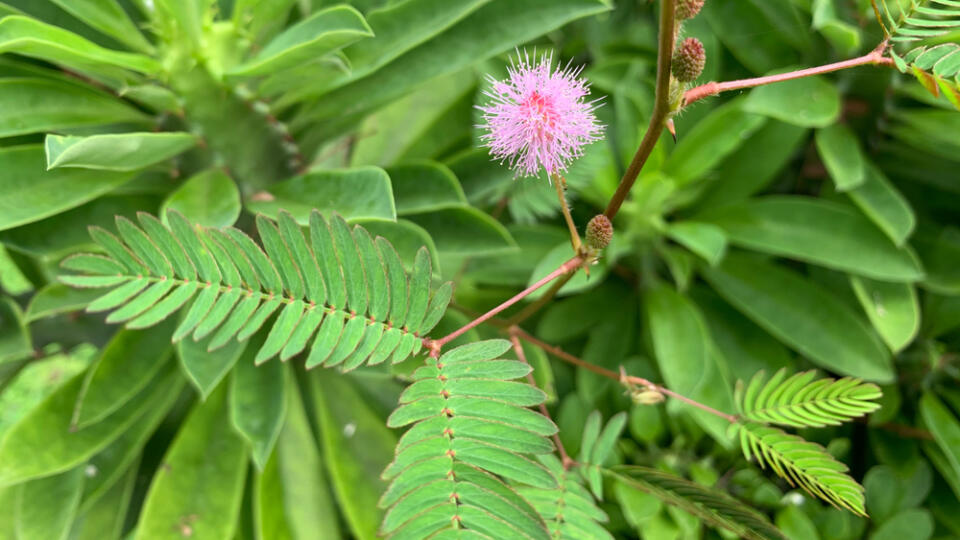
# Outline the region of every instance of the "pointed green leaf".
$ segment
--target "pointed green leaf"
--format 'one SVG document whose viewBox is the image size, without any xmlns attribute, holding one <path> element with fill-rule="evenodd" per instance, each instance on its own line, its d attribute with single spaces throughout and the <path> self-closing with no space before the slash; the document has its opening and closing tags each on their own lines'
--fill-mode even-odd
<svg viewBox="0 0 960 540">
<path fill-rule="evenodd" d="M 208 351 L 208 346 L 212 340 L 195 341 L 191 339 L 183 339 L 176 344 L 177 354 L 182 368 L 187 378 L 200 393 L 201 399 L 205 400 L 233 367 L 243 353 L 249 348 L 247 342 L 230 341 L 215 350 Z"/>
<path fill-rule="evenodd" d="M 70 527 L 76 516 L 84 481 L 84 467 L 80 466 L 56 475 L 27 482 L 21 488 L 16 515 L 16 524 L 17 538 L 24 540 L 66 540 L 70 531 Z"/>
<path fill-rule="evenodd" d="M 168 210 L 174 210 L 186 216 L 192 223 L 204 227 L 225 227 L 232 226 L 239 216 L 241 208 L 240 193 L 234 180 L 222 171 L 214 168 L 195 175 L 186 180 L 179 188 L 168 195 L 158 213 L 162 216 L 166 216 Z"/>
<path fill-rule="evenodd" d="M 47 135 L 45 142 L 48 170 L 67 167 L 114 171 L 137 171 L 172 158 L 196 145 L 198 139 L 193 135 L 186 133 L 126 133 L 116 134 L 93 135 L 88 137 Z"/>
<path fill-rule="evenodd" d="M 258 343 L 255 339 L 239 361 L 233 375 L 230 391 L 230 417 L 233 425 L 251 446 L 253 460 L 259 470 L 263 470 L 276 442 L 283 424 L 287 402 L 286 390 L 290 383 L 287 376 L 287 368 L 281 362 L 274 362 L 258 367 L 254 364 L 254 355 Z"/>
</svg>

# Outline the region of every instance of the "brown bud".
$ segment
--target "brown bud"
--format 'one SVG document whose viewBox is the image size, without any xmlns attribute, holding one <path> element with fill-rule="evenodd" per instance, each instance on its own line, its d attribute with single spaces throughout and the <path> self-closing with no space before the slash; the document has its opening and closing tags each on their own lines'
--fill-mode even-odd
<svg viewBox="0 0 960 540">
<path fill-rule="evenodd" d="M 697 15 L 703 7 L 705 0 L 679 0 L 676 7 L 676 18 L 678 21 L 682 20 L 691 19 Z"/>
<path fill-rule="evenodd" d="M 613 235 L 613 226 L 609 219 L 604 215 L 600 214 L 591 219 L 586 228 L 586 242 L 589 247 L 596 250 L 600 250 L 606 248 L 609 244 Z"/>
<path fill-rule="evenodd" d="M 703 70 L 705 63 L 705 52 L 703 44 L 697 38 L 687 38 L 678 46 L 674 54 L 671 67 L 673 75 L 681 82 L 692 82 L 700 75 Z"/>
</svg>

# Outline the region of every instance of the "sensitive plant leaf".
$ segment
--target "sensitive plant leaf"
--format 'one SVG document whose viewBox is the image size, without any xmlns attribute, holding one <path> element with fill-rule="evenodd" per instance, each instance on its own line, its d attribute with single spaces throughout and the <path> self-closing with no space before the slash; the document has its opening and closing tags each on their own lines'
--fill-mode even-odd
<svg viewBox="0 0 960 540">
<path fill-rule="evenodd" d="M 402 405 L 388 418 L 388 426 L 397 427 L 414 424 L 401 440 L 394 460 L 383 475 L 392 481 L 379 503 L 389 508 L 380 531 L 396 537 L 417 534 L 430 534 L 450 527 L 452 516 L 459 513 L 461 527 L 482 531 L 495 524 L 484 521 L 481 514 L 465 514 L 459 512 L 465 504 L 504 517 L 505 521 L 496 525 L 497 534 L 511 536 L 521 534 L 535 538 L 546 538 L 546 531 L 538 515 L 492 473 L 538 488 L 551 489 L 558 485 L 554 475 L 527 456 L 532 448 L 537 453 L 550 452 L 549 442 L 523 450 L 510 443 L 518 438 L 510 430 L 525 430 L 534 440 L 557 431 L 551 421 L 524 407 L 544 402 L 545 394 L 531 387 L 526 393 L 508 379 L 519 378 L 524 371 L 502 371 L 503 365 L 494 361 L 511 347 L 510 341 L 491 340 L 466 345 L 450 350 L 437 359 L 431 359 L 414 373 L 414 383 L 401 398 Z M 427 500 L 437 504 L 428 523 L 416 516 Z M 460 492 L 459 506 L 442 493 Z M 472 423 L 460 423 L 460 417 L 472 418 Z"/>
<path fill-rule="evenodd" d="M 249 61 L 230 71 L 228 75 L 240 77 L 268 74 L 298 65 L 304 62 L 333 52 L 358 40 L 373 36 L 373 32 L 360 13 L 350 6 L 342 5 L 320 10 L 289 28 L 275 38 L 262 49 Z"/>
<path fill-rule="evenodd" d="M 755 458 L 762 467 L 768 467 L 793 486 L 798 486 L 813 496 L 821 499 L 840 509 L 845 509 L 857 515 L 865 516 L 863 487 L 846 474 L 848 469 L 844 464 L 838 461 L 821 446 L 785 432 L 779 429 L 751 422 L 736 424 L 744 456 L 748 459 Z"/>
<path fill-rule="evenodd" d="M 549 454 L 538 456 L 538 460 L 557 478 L 559 488 L 550 490 L 521 486 L 516 490 L 536 511 L 544 520 L 550 538 L 586 538 L 605 540 L 614 538 L 603 526 L 610 520 L 605 512 L 598 507 L 592 495 L 584 488 L 582 477 L 573 471 L 565 470 L 557 457 Z"/>
<path fill-rule="evenodd" d="M 831 371 L 880 383 L 892 381 L 894 377 L 890 353 L 864 320 L 850 308 L 814 282 L 782 267 L 741 255 L 728 254 L 721 266 L 715 269 L 703 269 L 703 275 L 719 294 L 742 313 L 787 345 L 802 353 L 819 366 Z"/>
<path fill-rule="evenodd" d="M 242 500 L 244 483 L 247 470 L 247 456 L 243 440 L 234 432 L 228 419 L 227 388 L 223 386 L 206 401 L 197 403 L 181 427 L 163 459 L 163 465 L 154 477 L 145 498 L 134 538 L 139 539 L 181 538 L 185 526 L 197 537 L 230 538 L 236 529 Z"/>
<path fill-rule="evenodd" d="M 279 354 L 283 360 L 308 349 L 307 366 L 342 364 L 350 370 L 369 360 L 398 362 L 420 351 L 422 334 L 441 318 L 453 290 L 444 286 L 431 296 L 432 265 L 427 250 L 419 250 L 409 281 L 388 242 L 378 239 L 379 247 L 363 228 L 352 229 L 337 215 L 328 222 L 315 211 L 311 214 L 309 242 L 291 215 L 281 214 L 281 229 L 261 215 L 255 220 L 266 252 L 244 233 L 232 227 L 220 230 L 198 228 L 177 212 L 167 214 L 170 230 L 146 213 L 138 216 L 145 230 L 123 217 L 116 220 L 122 239 L 100 229 L 92 229 L 93 236 L 119 263 L 106 258 L 81 255 L 68 260 L 67 268 L 95 274 L 105 271 L 108 275 L 60 276 L 65 284 L 93 287 L 121 286 L 105 295 L 96 307 L 115 310 L 106 322 L 133 320 L 127 326 L 137 328 L 158 323 L 185 305 L 189 305 L 172 338 L 177 343 L 192 332 L 194 341 L 209 337 L 207 349 L 214 352 L 234 338 L 243 342 L 269 323 L 266 340 L 256 353 L 256 363 L 262 363 Z M 228 354 L 215 363 L 200 361 L 194 377 L 203 392 L 219 379 L 233 361 Z M 397 303 L 397 319 L 386 318 L 391 302 Z"/>
<path fill-rule="evenodd" d="M 875 401 L 882 396 L 879 386 L 868 383 L 863 383 L 858 379 L 849 377 L 837 380 L 829 378 L 816 379 L 816 371 L 801 372 L 788 377 L 786 369 L 781 369 L 768 379 L 762 371 L 754 376 L 748 384 L 738 381 L 734 398 L 742 418 L 751 421 L 795 427 L 824 427 L 830 425 L 837 425 L 872 412 L 881 406 Z"/>
<path fill-rule="evenodd" d="M 768 540 L 785 539 L 784 534 L 771 524 L 765 516 L 724 493 L 658 470 L 645 467 L 625 465 L 614 467 L 609 474 L 626 486 L 647 493 L 668 504 L 686 511 L 715 527 L 728 530 L 741 537 L 753 540 Z"/>
</svg>

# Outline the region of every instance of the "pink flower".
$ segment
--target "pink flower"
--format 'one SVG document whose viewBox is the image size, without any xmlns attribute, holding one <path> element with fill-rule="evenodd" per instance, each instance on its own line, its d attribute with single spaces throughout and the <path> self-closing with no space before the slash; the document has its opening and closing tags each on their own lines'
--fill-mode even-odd
<svg viewBox="0 0 960 540">
<path fill-rule="evenodd" d="M 517 176 L 537 176 L 542 167 L 549 175 L 567 170 L 571 161 L 582 156 L 584 146 L 599 139 L 604 129 L 594 114 L 598 101 L 584 101 L 589 92 L 589 84 L 579 77 L 582 68 L 551 69 L 552 55 L 542 55 L 538 63 L 532 63 L 525 51 L 521 57 L 518 51 L 518 62 L 508 68 L 509 77 L 500 82 L 489 76 L 492 87 L 484 92 L 492 101 L 486 106 L 478 107 L 483 113 L 484 124 L 478 127 L 487 131 L 481 138 L 495 158 L 509 162 Z"/>
</svg>

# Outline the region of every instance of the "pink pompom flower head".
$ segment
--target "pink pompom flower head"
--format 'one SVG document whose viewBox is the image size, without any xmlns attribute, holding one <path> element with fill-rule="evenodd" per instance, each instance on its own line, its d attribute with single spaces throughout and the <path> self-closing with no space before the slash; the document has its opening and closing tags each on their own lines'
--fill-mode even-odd
<svg viewBox="0 0 960 540">
<path fill-rule="evenodd" d="M 518 176 L 538 176 L 542 168 L 550 176 L 565 171 L 573 160 L 582 156 L 584 146 L 599 139 L 604 129 L 594 114 L 599 100 L 586 101 L 589 91 L 589 83 L 579 77 L 582 67 L 552 69 L 552 54 L 532 59 L 525 53 L 517 52 L 518 60 L 508 68 L 508 77 L 501 81 L 488 77 L 491 87 L 483 92 L 491 101 L 485 106 L 478 107 L 483 113 L 483 124 L 478 127 L 486 131 L 480 139 L 495 159 L 508 162 Z"/>
</svg>

